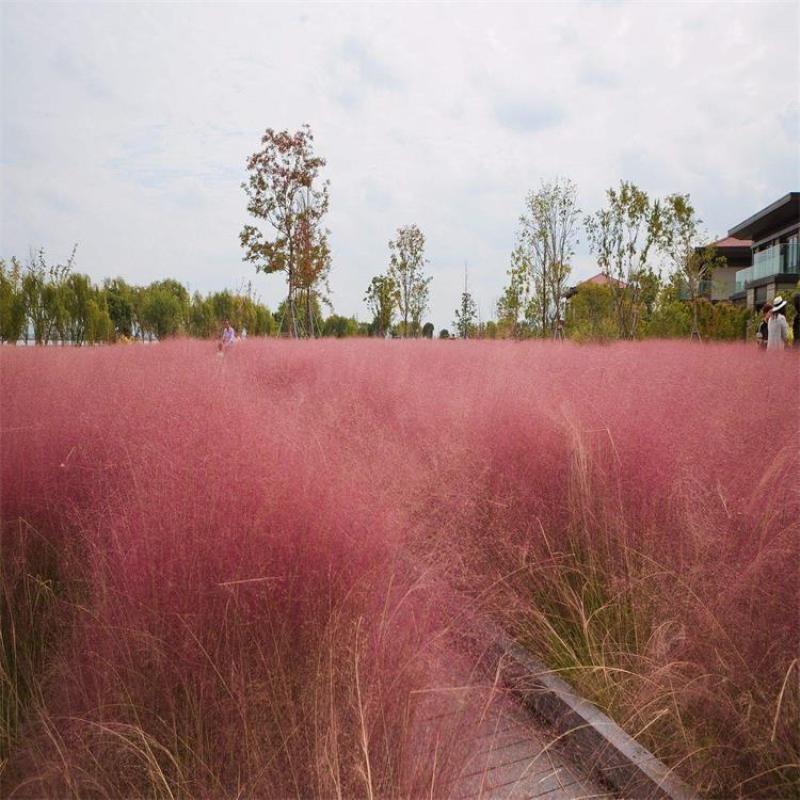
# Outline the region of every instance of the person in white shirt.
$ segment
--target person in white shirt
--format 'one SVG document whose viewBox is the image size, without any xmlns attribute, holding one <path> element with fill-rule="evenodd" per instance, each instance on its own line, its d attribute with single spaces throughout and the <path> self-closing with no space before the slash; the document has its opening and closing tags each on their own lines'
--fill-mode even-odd
<svg viewBox="0 0 800 800">
<path fill-rule="evenodd" d="M 783 350 L 788 342 L 788 325 L 785 314 L 786 312 L 787 301 L 779 295 L 773 301 L 771 315 L 768 322 L 767 350 Z"/>
<path fill-rule="evenodd" d="M 229 349 L 233 345 L 236 340 L 236 334 L 228 319 L 225 319 L 219 350 L 222 351 Z"/>
</svg>

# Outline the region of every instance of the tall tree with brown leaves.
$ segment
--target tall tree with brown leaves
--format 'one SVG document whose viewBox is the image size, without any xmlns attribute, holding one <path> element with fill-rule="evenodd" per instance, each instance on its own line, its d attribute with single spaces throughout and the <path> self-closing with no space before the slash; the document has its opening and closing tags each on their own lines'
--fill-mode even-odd
<svg viewBox="0 0 800 800">
<path fill-rule="evenodd" d="M 272 238 L 255 225 L 245 224 L 239 238 L 245 251 L 244 260 L 254 263 L 257 270 L 267 273 L 285 272 L 288 286 L 286 306 L 290 333 L 297 337 L 301 330 L 296 311 L 297 292 L 303 292 L 307 301 L 326 277 L 330 266 L 330 254 L 327 243 L 327 232 L 321 222 L 329 206 L 328 181 L 320 179 L 320 171 L 327 161 L 313 152 L 314 137 L 309 125 L 304 125 L 295 133 L 267 129 L 261 140 L 262 148 L 251 155 L 247 163 L 249 178 L 242 186 L 248 198 L 247 213 L 272 227 Z M 313 320 L 305 320 L 306 336 L 313 333 Z M 312 308 L 312 302 L 305 302 L 306 309 Z"/>
</svg>

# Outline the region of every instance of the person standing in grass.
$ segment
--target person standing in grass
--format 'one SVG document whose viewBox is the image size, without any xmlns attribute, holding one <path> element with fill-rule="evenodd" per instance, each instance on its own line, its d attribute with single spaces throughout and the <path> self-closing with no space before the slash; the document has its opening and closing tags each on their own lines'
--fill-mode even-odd
<svg viewBox="0 0 800 800">
<path fill-rule="evenodd" d="M 792 327 L 793 333 L 793 345 L 795 349 L 800 349 L 800 293 L 796 293 L 793 298 L 794 311 L 795 311 Z"/>
<path fill-rule="evenodd" d="M 756 335 L 757 342 L 760 348 L 765 349 L 767 348 L 768 340 L 768 323 L 771 315 L 772 307 L 771 303 L 765 303 L 762 307 L 762 320 L 758 328 Z"/>
<path fill-rule="evenodd" d="M 788 340 L 788 325 L 785 314 L 786 312 L 787 301 L 779 295 L 773 301 L 771 314 L 768 324 L 767 350 L 783 350 Z"/>
<path fill-rule="evenodd" d="M 223 325 L 224 325 L 218 351 L 223 352 L 230 348 L 234 344 L 236 337 L 235 332 L 228 319 L 225 319 Z"/>
</svg>

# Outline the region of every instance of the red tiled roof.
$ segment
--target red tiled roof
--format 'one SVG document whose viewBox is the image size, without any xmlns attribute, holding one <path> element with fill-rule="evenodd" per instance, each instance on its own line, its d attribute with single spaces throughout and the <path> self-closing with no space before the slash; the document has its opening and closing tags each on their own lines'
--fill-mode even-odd
<svg viewBox="0 0 800 800">
<path fill-rule="evenodd" d="M 587 284 L 608 285 L 614 284 L 620 286 L 624 286 L 624 282 L 609 277 L 605 274 L 601 272 L 590 278 L 580 282 L 578 286 Z"/>
<path fill-rule="evenodd" d="M 739 239 L 734 237 L 728 236 L 713 243 L 713 246 L 719 249 L 726 248 L 732 248 L 736 247 L 749 248 L 752 246 L 752 240 L 747 240 Z"/>
</svg>

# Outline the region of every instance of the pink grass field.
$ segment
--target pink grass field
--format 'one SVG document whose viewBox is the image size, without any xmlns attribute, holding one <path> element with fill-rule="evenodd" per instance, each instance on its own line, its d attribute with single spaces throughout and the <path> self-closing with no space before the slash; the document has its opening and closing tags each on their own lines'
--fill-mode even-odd
<svg viewBox="0 0 800 800">
<path fill-rule="evenodd" d="M 0 715 L 0 795 L 27 796 L 448 796 L 461 757 L 457 731 L 421 726 L 415 699 L 455 675 L 455 651 L 440 644 L 453 630 L 435 590 L 419 591 L 405 559 L 411 553 L 449 585 L 463 591 L 708 797 L 797 796 L 800 770 L 799 547 L 800 359 L 793 353 L 769 355 L 741 345 L 646 342 L 593 347 L 549 343 L 328 340 L 301 342 L 249 340 L 221 358 L 207 342 L 175 341 L 148 347 L 0 349 L 0 494 L 3 711 Z"/>
</svg>

